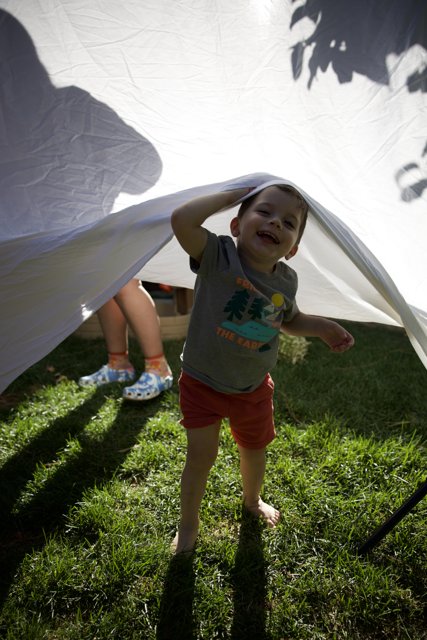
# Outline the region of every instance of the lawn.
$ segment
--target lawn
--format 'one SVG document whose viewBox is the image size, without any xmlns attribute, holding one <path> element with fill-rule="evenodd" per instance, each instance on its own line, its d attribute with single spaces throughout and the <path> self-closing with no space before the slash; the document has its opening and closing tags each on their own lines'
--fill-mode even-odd
<svg viewBox="0 0 427 640">
<path fill-rule="evenodd" d="M 179 515 L 179 479 L 185 456 L 185 432 L 179 424 L 178 388 L 142 405 L 122 401 L 120 385 L 80 390 L 75 380 L 103 364 L 104 346 L 102 340 L 87 341 L 73 336 L 15 381 L 0 399 L 1 614 L 0 637 L 10 640 L 198 639 L 313 640 L 403 639 L 420 640 L 427 638 L 427 497 L 366 556 L 357 555 L 358 546 L 427 478 L 427 374 L 401 329 L 345 323 L 355 336 L 357 345 L 347 354 L 332 354 L 319 341 L 288 343 L 274 372 L 277 437 L 269 448 L 264 498 L 279 508 L 283 516 L 276 530 L 268 530 L 241 511 L 237 451 L 225 424 L 222 434 L 220 455 L 210 477 L 202 509 L 202 530 L 193 556 L 172 558 L 169 549 Z M 177 376 L 182 341 L 165 343 L 168 358 Z M 141 355 L 132 343 L 132 359 L 140 369 Z"/>
</svg>

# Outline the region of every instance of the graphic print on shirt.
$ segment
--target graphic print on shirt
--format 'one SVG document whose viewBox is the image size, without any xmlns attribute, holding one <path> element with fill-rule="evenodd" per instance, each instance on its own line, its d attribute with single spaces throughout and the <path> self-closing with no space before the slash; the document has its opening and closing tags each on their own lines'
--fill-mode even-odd
<svg viewBox="0 0 427 640">
<path fill-rule="evenodd" d="M 236 284 L 240 287 L 233 294 L 226 304 L 223 310 L 227 317 L 216 330 L 218 335 L 243 347 L 253 350 L 265 351 L 271 348 L 268 343 L 279 333 L 281 322 L 279 318 L 286 307 L 286 301 L 282 293 L 274 293 L 269 302 L 264 298 L 253 294 L 258 292 L 249 281 L 238 278 Z"/>
</svg>

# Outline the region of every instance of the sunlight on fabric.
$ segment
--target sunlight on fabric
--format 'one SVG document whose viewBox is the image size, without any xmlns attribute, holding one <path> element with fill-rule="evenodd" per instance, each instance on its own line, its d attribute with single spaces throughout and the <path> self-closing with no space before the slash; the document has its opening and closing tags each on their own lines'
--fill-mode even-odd
<svg viewBox="0 0 427 640">
<path fill-rule="evenodd" d="M 249 5 L 251 10 L 254 14 L 260 27 L 264 26 L 267 23 L 274 19 L 276 9 L 279 2 L 278 0 L 250 0 Z"/>
<path fill-rule="evenodd" d="M 96 310 L 92 308 L 92 309 L 88 307 L 84 304 L 82 304 L 81 307 L 81 313 L 82 321 L 84 321 L 91 317 Z"/>
<path fill-rule="evenodd" d="M 19 2 L 0 0 L 0 52 L 2 80 L 0 87 L 0 207 L 1 389 L 55 346 L 132 277 L 188 287 L 195 282 L 185 255 L 172 238 L 170 219 L 172 208 L 190 196 L 241 183 L 257 186 L 278 177 L 293 183 L 311 199 L 313 223 L 294 261 L 299 280 L 299 302 L 306 311 L 347 319 L 404 325 L 423 359 L 427 310 L 427 118 L 427 4 L 415 0 L 396 2 L 364 0 L 350 5 L 339 0 L 221 0 L 191 0 L 175 3 L 129 0 L 123 5 L 107 0 L 83 6 L 80 0 Z M 211 221 L 218 233 L 229 233 L 230 211 Z"/>
</svg>

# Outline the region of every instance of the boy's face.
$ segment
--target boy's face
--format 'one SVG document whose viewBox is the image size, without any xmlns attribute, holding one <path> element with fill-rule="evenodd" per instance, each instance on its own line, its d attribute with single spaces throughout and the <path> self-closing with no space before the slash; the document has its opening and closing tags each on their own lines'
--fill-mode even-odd
<svg viewBox="0 0 427 640">
<path fill-rule="evenodd" d="M 287 260 L 296 254 L 298 247 L 298 232 L 303 219 L 303 210 L 295 195 L 282 190 L 272 185 L 259 193 L 241 217 L 232 219 L 230 227 L 232 235 L 237 238 L 237 245 L 239 254 L 248 265 L 256 270 L 269 273 L 273 271 L 276 263 L 284 256 Z"/>
</svg>

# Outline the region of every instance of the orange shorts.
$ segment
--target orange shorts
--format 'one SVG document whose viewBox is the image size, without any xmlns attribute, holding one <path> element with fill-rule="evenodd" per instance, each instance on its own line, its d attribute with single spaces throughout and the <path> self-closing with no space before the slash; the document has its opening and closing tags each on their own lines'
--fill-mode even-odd
<svg viewBox="0 0 427 640">
<path fill-rule="evenodd" d="M 225 418 L 229 418 L 231 432 L 238 445 L 248 449 L 262 449 L 274 439 L 275 433 L 273 414 L 273 402 L 274 382 L 268 373 L 262 384 L 252 392 L 228 394 L 217 391 L 187 374 L 183 371 L 179 379 L 180 404 L 183 417 L 180 422 L 185 428 L 189 429 L 206 427 Z"/>
</svg>

